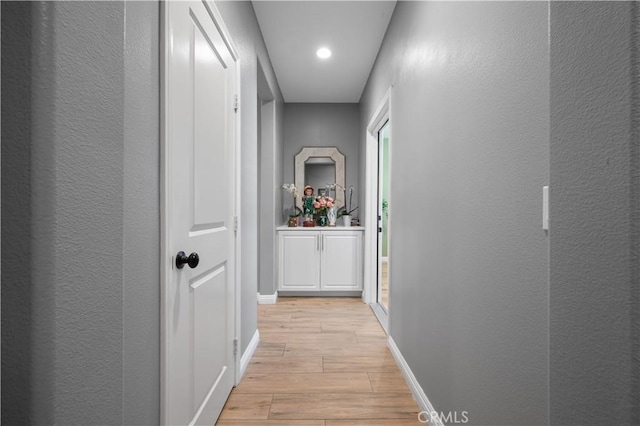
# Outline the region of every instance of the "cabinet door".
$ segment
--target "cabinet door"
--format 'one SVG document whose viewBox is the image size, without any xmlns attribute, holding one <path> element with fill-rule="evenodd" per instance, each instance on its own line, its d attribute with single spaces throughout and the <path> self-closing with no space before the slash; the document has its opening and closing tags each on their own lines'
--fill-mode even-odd
<svg viewBox="0 0 640 426">
<path fill-rule="evenodd" d="M 279 256 L 280 270 L 279 279 L 279 290 L 320 290 L 320 241 L 318 232 L 280 232 Z"/>
<path fill-rule="evenodd" d="M 334 232 L 321 233 L 321 289 L 326 290 L 358 290 L 362 289 L 361 232 Z"/>
</svg>

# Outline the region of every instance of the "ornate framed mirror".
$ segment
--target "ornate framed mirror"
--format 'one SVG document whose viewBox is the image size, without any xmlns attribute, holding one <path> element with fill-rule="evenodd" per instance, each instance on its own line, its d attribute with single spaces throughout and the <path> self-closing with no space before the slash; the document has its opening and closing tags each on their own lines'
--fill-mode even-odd
<svg viewBox="0 0 640 426">
<path fill-rule="evenodd" d="M 335 147 L 304 147 L 295 157 L 294 178 L 296 187 L 301 195 L 305 186 L 310 184 L 314 189 L 314 196 L 319 196 L 319 190 L 324 190 L 328 184 L 335 184 L 339 185 L 335 192 L 336 208 L 344 207 L 344 191 L 340 189 L 345 187 L 345 156 Z M 302 208 L 302 195 L 297 199 L 298 207 Z"/>
</svg>

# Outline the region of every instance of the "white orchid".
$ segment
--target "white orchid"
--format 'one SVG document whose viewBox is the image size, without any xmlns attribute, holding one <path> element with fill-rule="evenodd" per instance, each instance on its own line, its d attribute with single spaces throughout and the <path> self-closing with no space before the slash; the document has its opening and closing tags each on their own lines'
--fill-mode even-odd
<svg viewBox="0 0 640 426">
<path fill-rule="evenodd" d="M 292 209 L 294 214 L 290 214 L 289 217 L 292 218 L 299 216 L 302 212 L 302 210 L 296 204 L 296 200 L 298 195 L 296 186 L 292 183 L 287 183 L 289 184 L 282 184 L 281 189 L 285 190 L 293 195 L 293 205 Z"/>
<path fill-rule="evenodd" d="M 294 198 L 297 198 L 297 189 L 295 185 L 296 184 L 290 183 L 288 184 L 283 184 L 281 187 L 281 189 L 285 190 L 293 195 Z"/>
</svg>

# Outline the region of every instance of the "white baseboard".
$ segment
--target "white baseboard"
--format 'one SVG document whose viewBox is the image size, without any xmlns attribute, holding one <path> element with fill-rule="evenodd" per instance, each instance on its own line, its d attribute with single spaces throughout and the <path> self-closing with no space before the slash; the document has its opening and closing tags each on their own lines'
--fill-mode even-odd
<svg viewBox="0 0 640 426">
<path fill-rule="evenodd" d="M 242 355 L 240 362 L 240 376 L 238 379 L 238 384 L 244 374 L 258 346 L 260 340 L 259 331 L 260 330 L 256 330 L 247 348 Z"/>
<path fill-rule="evenodd" d="M 390 335 L 387 342 L 390 350 L 410 389 L 421 410 L 427 413 L 436 413 L 436 412 L 422 388 L 418 382 L 396 344 Z M 437 415 L 432 416 L 428 414 L 425 418 L 429 419 L 429 426 L 444 426 Z"/>
<path fill-rule="evenodd" d="M 274 294 L 270 295 L 261 295 L 259 292 L 257 296 L 258 304 L 274 304 L 277 302 L 278 294 L 277 290 Z"/>
</svg>

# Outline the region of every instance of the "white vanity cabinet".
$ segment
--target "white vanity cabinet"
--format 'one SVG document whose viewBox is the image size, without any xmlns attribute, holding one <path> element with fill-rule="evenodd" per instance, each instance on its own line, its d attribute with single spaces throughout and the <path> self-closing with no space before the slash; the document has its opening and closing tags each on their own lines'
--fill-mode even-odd
<svg viewBox="0 0 640 426">
<path fill-rule="evenodd" d="M 362 246 L 363 228 L 358 227 L 304 228 L 297 228 L 279 227 L 278 231 L 278 291 L 360 291 L 363 287 L 363 263 Z"/>
</svg>

